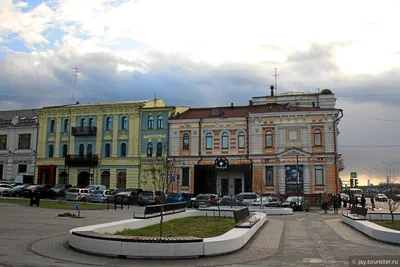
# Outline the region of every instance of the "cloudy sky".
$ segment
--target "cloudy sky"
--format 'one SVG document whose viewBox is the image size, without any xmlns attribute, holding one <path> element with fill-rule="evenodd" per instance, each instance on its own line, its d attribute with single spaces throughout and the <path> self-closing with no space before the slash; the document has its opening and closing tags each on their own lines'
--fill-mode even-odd
<svg viewBox="0 0 400 267">
<path fill-rule="evenodd" d="M 330 88 L 338 98 L 336 107 L 344 109 L 344 117 L 340 124 L 340 147 L 347 168 L 340 175 L 346 181 L 350 171 L 358 171 L 362 185 L 370 174 L 363 168 L 376 169 L 372 171 L 373 182 L 381 182 L 387 168 L 382 161 L 390 163 L 400 159 L 400 38 L 398 27 L 400 23 L 400 1 L 378 1 L 258 0 L 36 0 L 24 1 L 0 0 L 0 110 L 38 107 L 72 102 L 73 68 L 79 68 L 74 101 L 95 102 L 153 98 L 155 93 L 170 105 L 206 106 L 248 103 L 252 96 L 265 95 L 273 81 L 274 68 L 278 69 L 278 92 L 298 91 L 315 92 L 319 89 Z M 400 174 L 400 163 L 394 165 L 396 174 Z"/>
</svg>

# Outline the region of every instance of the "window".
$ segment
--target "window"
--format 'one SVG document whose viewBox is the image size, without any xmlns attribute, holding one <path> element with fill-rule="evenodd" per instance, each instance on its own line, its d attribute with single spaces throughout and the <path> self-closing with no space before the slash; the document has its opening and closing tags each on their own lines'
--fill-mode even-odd
<svg viewBox="0 0 400 267">
<path fill-rule="evenodd" d="M 82 118 L 81 121 L 80 127 L 83 128 L 85 125 L 85 118 Z"/>
<path fill-rule="evenodd" d="M 64 144 L 62 148 L 62 156 L 65 158 L 66 157 L 68 152 L 68 148 L 67 144 Z"/>
<path fill-rule="evenodd" d="M 50 132 L 55 132 L 55 120 L 51 120 L 50 123 Z"/>
<path fill-rule="evenodd" d="M 273 166 L 266 166 L 266 171 L 265 182 L 265 186 L 274 186 L 274 171 Z"/>
<path fill-rule="evenodd" d="M 79 146 L 79 156 L 82 157 L 84 156 L 84 146 L 85 145 L 81 144 Z"/>
<path fill-rule="evenodd" d="M 273 135 L 271 131 L 267 131 L 265 135 L 265 139 L 266 147 L 268 147 L 266 148 L 273 147 Z"/>
<path fill-rule="evenodd" d="M 2 163 L 1 165 L 0 163 L 0 177 L 1 181 L 3 178 L 3 170 L 4 172 L 3 168 L 4 168 Z"/>
<path fill-rule="evenodd" d="M 289 131 L 289 140 L 293 140 L 291 141 L 296 140 L 297 140 L 298 136 L 297 135 L 297 131 Z"/>
<path fill-rule="evenodd" d="M 106 120 L 106 130 L 111 130 L 111 126 L 112 120 L 111 122 L 111 117 L 107 117 Z"/>
<path fill-rule="evenodd" d="M 190 168 L 186 167 L 184 168 L 182 168 L 182 179 L 181 186 L 187 186 L 187 187 L 189 186 L 190 174 Z"/>
<path fill-rule="evenodd" d="M 49 158 L 53 158 L 54 156 L 54 146 L 53 145 L 49 145 L 48 156 Z"/>
<path fill-rule="evenodd" d="M 127 128 L 127 118 L 125 115 L 124 118 L 123 116 L 121 121 L 122 123 L 121 128 L 122 130 L 126 130 Z"/>
<path fill-rule="evenodd" d="M 156 155 L 157 157 L 161 157 L 162 156 L 163 148 L 163 144 L 160 142 L 157 143 L 157 148 Z"/>
<path fill-rule="evenodd" d="M 7 149 L 7 135 L 0 135 L 0 150 L 4 150 Z"/>
<path fill-rule="evenodd" d="M 224 132 L 222 135 L 222 149 L 228 149 L 229 147 L 229 136 L 227 132 Z"/>
<path fill-rule="evenodd" d="M 213 137 L 211 133 L 207 133 L 206 136 L 206 149 L 212 149 L 213 143 Z"/>
<path fill-rule="evenodd" d="M 92 127 L 94 126 L 94 120 L 95 119 L 91 118 L 89 120 L 89 126 Z"/>
<path fill-rule="evenodd" d="M 19 137 L 18 149 L 30 149 L 31 143 L 31 134 L 20 134 Z"/>
<path fill-rule="evenodd" d="M 126 153 L 127 155 L 126 150 L 126 145 L 127 144 L 123 143 L 121 145 L 121 157 L 126 157 Z"/>
<path fill-rule="evenodd" d="M 91 144 L 88 144 L 87 147 L 87 154 L 91 154 L 94 152 L 92 150 L 93 148 Z"/>
<path fill-rule="evenodd" d="M 163 127 L 163 116 L 161 115 L 159 115 L 157 119 L 157 127 L 158 129 L 162 129 Z"/>
<path fill-rule="evenodd" d="M 324 171 L 323 166 L 319 165 L 317 166 L 315 166 L 315 185 L 319 185 L 323 186 L 324 184 Z"/>
<path fill-rule="evenodd" d="M 321 130 L 317 129 L 314 132 L 314 145 L 317 146 L 322 146 Z"/>
<path fill-rule="evenodd" d="M 241 132 L 240 132 L 238 136 L 238 148 L 240 149 L 244 149 L 245 147 L 245 133 Z"/>
<path fill-rule="evenodd" d="M 153 144 L 152 143 L 148 143 L 147 148 L 147 155 L 148 157 L 152 157 L 153 151 Z"/>
<path fill-rule="evenodd" d="M 63 128 L 64 132 L 68 132 L 69 130 L 69 119 L 65 119 L 64 122 Z"/>
<path fill-rule="evenodd" d="M 151 114 L 148 118 L 148 129 L 153 129 L 154 127 L 154 119 L 152 115 Z"/>
<path fill-rule="evenodd" d="M 187 133 L 186 132 L 183 136 L 183 150 L 189 150 L 189 134 Z"/>
<path fill-rule="evenodd" d="M 18 167 L 18 173 L 26 173 L 27 171 L 27 164 L 19 164 Z"/>
<path fill-rule="evenodd" d="M 110 144 L 107 143 L 105 146 L 105 157 L 110 157 L 111 155 L 111 148 Z"/>
</svg>

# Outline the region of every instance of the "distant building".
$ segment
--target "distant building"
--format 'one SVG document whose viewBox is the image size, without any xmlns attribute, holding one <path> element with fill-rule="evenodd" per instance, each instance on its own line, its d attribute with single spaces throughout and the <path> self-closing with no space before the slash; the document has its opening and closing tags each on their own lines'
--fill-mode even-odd
<svg viewBox="0 0 400 267">
<path fill-rule="evenodd" d="M 35 165 L 38 122 L 35 112 L 31 110 L 12 110 L 10 111 L 0 111 L 0 180 L 7 181 L 14 181 L 19 174 L 24 174 L 25 178 L 25 182 L 33 182 L 33 176 Z"/>
</svg>

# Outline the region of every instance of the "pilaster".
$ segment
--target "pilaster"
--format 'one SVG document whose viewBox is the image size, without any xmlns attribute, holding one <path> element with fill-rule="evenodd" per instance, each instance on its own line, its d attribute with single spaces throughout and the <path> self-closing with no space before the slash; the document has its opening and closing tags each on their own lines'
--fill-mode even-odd
<svg viewBox="0 0 400 267">
<path fill-rule="evenodd" d="M 61 128 L 62 124 L 61 117 L 57 117 L 56 122 L 56 129 L 55 127 L 56 132 L 56 136 L 54 152 L 54 157 L 58 158 L 60 155 L 60 138 Z"/>
<path fill-rule="evenodd" d="M 76 118 L 75 116 L 71 116 L 70 126 L 69 133 L 68 132 L 70 140 L 69 145 L 69 153 L 71 154 L 75 154 L 75 135 L 74 137 L 71 133 L 72 131 L 72 127 L 76 127 Z"/>
<path fill-rule="evenodd" d="M 112 157 L 118 157 L 117 151 L 118 147 L 118 131 L 119 127 L 118 122 L 119 117 L 118 114 L 116 114 L 112 117 L 114 118 L 113 128 L 113 132 L 112 149 Z M 116 176 L 116 171 L 115 174 Z M 115 177 L 114 179 L 116 179 Z"/>
<path fill-rule="evenodd" d="M 136 116 L 132 114 L 130 114 L 129 119 L 129 134 L 128 132 L 129 137 L 128 154 L 129 157 L 137 157 L 137 142 L 139 141 L 138 138 L 138 134 L 136 134 L 138 127 L 135 127 L 137 123 L 136 122 Z"/>
<path fill-rule="evenodd" d="M 103 126 L 103 116 L 99 114 L 97 116 L 97 121 L 96 126 L 97 124 L 96 142 L 96 152 L 98 155 L 102 155 L 102 144 Z"/>
</svg>

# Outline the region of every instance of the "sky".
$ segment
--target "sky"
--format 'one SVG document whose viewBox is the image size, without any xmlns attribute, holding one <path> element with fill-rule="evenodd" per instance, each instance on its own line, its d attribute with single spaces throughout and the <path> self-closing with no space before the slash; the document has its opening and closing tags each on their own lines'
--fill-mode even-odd
<svg viewBox="0 0 400 267">
<path fill-rule="evenodd" d="M 391 163 L 400 160 L 400 37 L 397 30 L 400 23 L 400 0 L 329 1 L 307 0 L 122 0 L 39 0 L 22 1 L 0 0 L 0 110 L 40 107 L 75 102 L 102 102 L 162 98 L 169 105 L 207 106 L 228 105 L 232 102 L 236 105 L 246 105 L 252 97 L 269 94 L 269 85 L 274 84 L 274 68 L 278 73 L 278 93 L 291 92 L 316 92 L 320 89 L 330 88 L 337 98 L 336 107 L 344 110 L 344 116 L 339 125 L 339 147 L 347 168 L 339 174 L 343 180 L 349 180 L 349 172 L 358 171 L 359 184 L 366 184 L 371 169 L 371 183 L 379 183 L 385 178 L 388 167 L 383 162 Z M 395 176 L 400 174 L 400 164 L 393 164 Z M 73 68 L 78 68 L 75 91 L 73 87 L 75 77 Z"/>
</svg>

